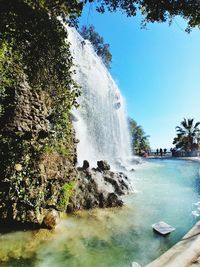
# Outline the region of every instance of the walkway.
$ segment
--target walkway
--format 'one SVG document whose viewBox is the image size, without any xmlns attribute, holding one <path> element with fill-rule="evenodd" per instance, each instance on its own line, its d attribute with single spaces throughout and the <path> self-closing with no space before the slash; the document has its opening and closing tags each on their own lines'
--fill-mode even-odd
<svg viewBox="0 0 200 267">
<path fill-rule="evenodd" d="M 165 253 L 158 258 L 154 261 L 146 266 L 147 267 L 200 267 L 200 221 L 183 237 L 184 238 L 180 241 Z"/>
</svg>

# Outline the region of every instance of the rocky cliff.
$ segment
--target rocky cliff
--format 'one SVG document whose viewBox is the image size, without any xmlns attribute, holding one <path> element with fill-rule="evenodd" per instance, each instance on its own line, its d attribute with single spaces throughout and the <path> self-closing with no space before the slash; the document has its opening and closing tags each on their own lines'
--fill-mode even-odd
<svg viewBox="0 0 200 267">
<path fill-rule="evenodd" d="M 11 223 L 15 222 L 36 224 L 40 225 L 45 222 L 49 212 L 53 209 L 59 211 L 65 211 L 68 204 L 69 198 L 73 191 L 73 184 L 77 176 L 77 172 L 75 168 L 76 158 L 76 141 L 71 123 L 66 117 L 65 119 L 66 127 L 65 131 L 59 132 L 56 117 L 56 109 L 53 96 L 44 90 L 38 90 L 31 88 L 25 79 L 17 87 L 8 89 L 3 102 L 4 112 L 0 119 L 1 128 L 0 133 L 1 138 L 0 143 L 0 219 Z"/>
<path fill-rule="evenodd" d="M 76 106 L 76 99 L 79 94 L 77 86 L 72 78 L 72 59 L 65 29 L 57 18 L 58 14 L 51 13 L 43 1 L 29 1 L 8 0 L 0 2 L 0 125 L 0 222 L 37 225 L 55 223 L 57 216 L 57 211 L 66 211 L 70 196 L 74 193 L 74 185 L 77 178 L 77 172 L 75 168 L 76 158 L 76 141 L 69 113 L 72 107 Z"/>
</svg>

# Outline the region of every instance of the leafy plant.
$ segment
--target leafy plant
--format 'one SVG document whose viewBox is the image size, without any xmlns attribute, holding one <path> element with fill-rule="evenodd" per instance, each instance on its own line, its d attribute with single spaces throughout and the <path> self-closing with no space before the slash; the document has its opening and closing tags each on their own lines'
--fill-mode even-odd
<svg viewBox="0 0 200 267">
<path fill-rule="evenodd" d="M 61 189 L 59 198 L 58 202 L 59 208 L 60 210 L 64 211 L 66 210 L 69 203 L 70 196 L 71 197 L 72 197 L 75 191 L 75 186 L 76 184 L 73 180 L 72 182 L 66 183 L 65 183 Z"/>
<path fill-rule="evenodd" d="M 110 50 L 110 46 L 108 43 L 104 43 L 104 39 L 96 32 L 94 26 L 92 25 L 88 26 L 90 27 L 82 26 L 82 27 L 80 31 L 79 31 L 83 38 L 90 41 L 92 44 L 97 55 L 100 56 L 103 62 L 108 69 L 111 67 L 112 57 Z"/>
<path fill-rule="evenodd" d="M 190 152 L 198 149 L 200 144 L 200 127 L 199 129 L 200 122 L 194 123 L 194 119 L 189 119 L 183 118 L 185 119 L 181 122 L 181 126 L 178 126 L 176 127 L 177 135 L 174 139 L 173 144 L 177 146 L 175 147 L 183 150 L 187 152 Z"/>
<path fill-rule="evenodd" d="M 189 32 L 194 26 L 200 27 L 200 1 L 198 0 L 165 0 L 159 1 L 161 0 L 114 0 L 116 1 L 110 0 L 87 0 L 83 2 L 85 3 L 92 2 L 96 3 L 96 10 L 101 13 L 103 13 L 107 10 L 111 12 L 115 12 L 119 10 L 124 13 L 129 17 L 134 16 L 139 12 L 143 15 L 143 20 L 142 25 L 145 25 L 150 22 L 152 23 L 157 22 L 165 22 L 167 21 L 171 23 L 175 16 L 179 16 L 183 18 L 187 21 L 188 25 L 186 29 Z"/>
<path fill-rule="evenodd" d="M 129 126 L 131 134 L 132 144 L 133 153 L 137 155 L 141 156 L 150 149 L 149 139 L 149 135 L 146 135 L 143 129 L 140 125 L 138 125 L 136 121 L 132 119 L 129 119 Z"/>
</svg>

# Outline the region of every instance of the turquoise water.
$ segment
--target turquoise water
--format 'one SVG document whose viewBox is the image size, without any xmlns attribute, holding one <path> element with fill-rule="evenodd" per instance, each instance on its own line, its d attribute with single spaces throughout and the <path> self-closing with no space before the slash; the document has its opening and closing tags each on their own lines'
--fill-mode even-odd
<svg viewBox="0 0 200 267">
<path fill-rule="evenodd" d="M 194 217 L 191 213 L 198 207 L 193 204 L 200 200 L 200 184 L 199 169 L 200 165 L 192 162 L 168 160 L 153 160 L 143 164 L 132 174 L 136 192 L 124 198 L 126 204 L 124 208 L 114 209 L 95 210 L 88 212 L 81 212 L 75 215 L 62 220 L 60 225 L 56 230 L 51 232 L 46 230 L 19 232 L 14 232 L 0 236 L 0 253 L 1 267 L 67 267 L 130 267 L 132 261 L 136 261 L 143 266 L 159 256 L 174 244 L 194 225 L 198 218 Z M 160 236 L 153 232 L 151 226 L 151 224 L 163 220 L 175 227 L 176 231 L 165 237 Z"/>
</svg>

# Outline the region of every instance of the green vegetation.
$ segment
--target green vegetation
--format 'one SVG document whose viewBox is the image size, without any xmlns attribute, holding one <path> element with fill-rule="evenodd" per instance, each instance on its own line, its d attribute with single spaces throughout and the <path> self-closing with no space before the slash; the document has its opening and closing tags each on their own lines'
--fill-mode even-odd
<svg viewBox="0 0 200 267">
<path fill-rule="evenodd" d="M 74 160 L 74 133 L 69 116 L 69 112 L 73 106 L 77 106 L 76 99 L 79 95 L 79 90 L 72 78 L 72 59 L 69 49 L 69 44 L 66 40 L 66 32 L 57 19 L 57 15 L 62 10 L 52 1 L 6 0 L 0 0 L 0 117 L 0 193 L 0 219 L 4 219 L 24 221 L 37 221 L 33 214 L 40 214 L 53 194 L 48 180 L 60 175 L 63 179 L 62 183 L 55 180 L 51 184 L 57 183 L 55 195 L 54 208 L 58 199 L 59 189 L 63 182 L 69 180 L 68 170 L 64 167 L 67 162 L 73 164 Z M 72 170 L 70 179 L 74 180 L 74 174 Z M 51 164 L 55 165 L 54 171 L 50 169 Z M 68 11 L 73 8 L 70 4 Z M 43 166 L 42 172 L 40 166 Z"/>
<path fill-rule="evenodd" d="M 164 0 L 160 1 L 148 0 L 89 0 L 82 1 L 72 0 L 61 0 L 57 1 L 51 0 L 23 0 L 23 2 L 35 9 L 43 10 L 52 17 L 56 18 L 60 14 L 64 19 L 67 15 L 67 19 L 71 22 L 75 24 L 77 19 L 81 14 L 85 4 L 90 3 L 90 4 L 94 3 L 97 11 L 103 13 L 107 10 L 111 12 L 115 12 L 119 10 L 124 13 L 128 16 L 135 16 L 139 11 L 143 17 L 143 24 L 151 22 L 171 22 L 175 16 L 179 16 L 185 19 L 188 23 L 187 31 L 191 30 L 194 26 L 200 27 L 200 4 L 199 0 Z M 5 0 L 0 2 L 10 2 Z M 14 0 L 11 2 L 19 2 Z"/>
<path fill-rule="evenodd" d="M 68 119 L 68 111 L 73 105 L 77 106 L 76 98 L 79 94 L 78 88 L 71 77 L 72 58 L 69 49 L 69 44 L 65 41 L 66 33 L 56 17 L 58 13 L 71 10 L 74 5 L 70 4 L 68 8 L 61 7 L 57 4 L 52 3 L 56 1 L 34 1 L 26 0 L 22 1 L 16 0 L 2 0 L 0 3 L 0 18 L 1 22 L 0 27 L 0 52 L 1 50 L 0 61 L 1 78 L 0 91 L 0 101 L 2 102 L 9 89 L 7 85 L 13 83 L 17 79 L 21 82 L 24 76 L 32 88 L 46 91 L 53 100 L 54 111 L 51 116 L 52 124 L 56 123 L 58 128 L 62 128 Z M 1 104 L 1 110 L 4 108 Z"/>
<path fill-rule="evenodd" d="M 195 151 L 197 151 L 200 147 L 200 130 L 199 125 L 200 127 L 200 122 L 194 123 L 194 119 L 189 119 L 183 118 L 185 119 L 181 122 L 181 126 L 178 126 L 176 127 L 177 135 L 174 139 L 173 143 L 176 147 L 177 148 L 189 153 Z"/>
<path fill-rule="evenodd" d="M 127 0 L 129 1 L 121 0 L 114 0 L 116 1 L 108 0 L 103 0 L 95 1 L 87 0 L 84 2 L 97 2 L 97 11 L 101 13 L 105 12 L 106 9 L 113 12 L 120 10 L 128 15 L 126 16 L 134 16 L 140 11 L 143 17 L 143 24 L 151 22 L 164 22 L 168 21 L 171 22 L 175 16 L 180 16 L 185 19 L 188 23 L 187 31 L 189 31 L 196 26 L 200 27 L 200 4 L 199 0 L 171 0 L 156 1 L 152 0 Z"/>
<path fill-rule="evenodd" d="M 74 196 L 75 190 L 76 182 L 72 181 L 74 182 L 65 183 L 61 189 L 58 201 L 58 205 L 61 211 L 66 211 L 67 207 L 69 203 L 70 198 Z"/>
<path fill-rule="evenodd" d="M 13 52 L 11 48 L 6 41 L 0 43 L 0 72 L 1 76 L 0 81 L 0 117 L 2 117 L 5 112 L 6 107 L 9 111 L 12 105 L 11 102 L 7 99 L 10 92 L 9 88 L 14 87 L 16 87 L 20 80 L 21 74 L 20 64 L 16 64 L 17 59 L 20 58 L 20 57 L 17 51 Z"/>
<path fill-rule="evenodd" d="M 108 69 L 111 67 L 112 57 L 109 48 L 110 47 L 108 43 L 104 43 L 104 39 L 96 32 L 94 26 L 92 25 L 88 26 L 90 27 L 82 26 L 82 27 L 80 31 L 79 31 L 82 36 L 85 40 L 89 40 L 92 44 L 94 48 L 95 51 L 99 57 L 101 57 L 102 60 L 105 65 Z"/>
<path fill-rule="evenodd" d="M 139 156 L 143 156 L 146 151 L 147 153 L 150 149 L 149 139 L 149 135 L 146 135 L 142 127 L 143 126 L 138 125 L 136 121 L 132 119 L 129 119 L 129 124 L 131 135 L 131 139 L 133 152 L 134 154 Z"/>
</svg>

